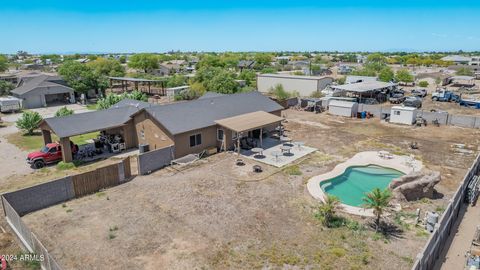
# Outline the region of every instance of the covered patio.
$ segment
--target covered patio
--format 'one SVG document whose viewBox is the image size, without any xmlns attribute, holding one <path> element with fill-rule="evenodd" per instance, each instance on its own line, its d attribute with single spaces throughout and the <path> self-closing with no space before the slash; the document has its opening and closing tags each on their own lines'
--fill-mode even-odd
<svg viewBox="0 0 480 270">
<path fill-rule="evenodd" d="M 112 108 L 106 110 L 68 115 L 70 116 L 46 118 L 41 122 L 40 127 L 45 145 L 52 143 L 52 132 L 59 138 L 58 144 L 60 144 L 62 153 L 62 158 L 64 162 L 72 162 L 74 158 L 72 146 L 70 138 L 74 136 L 95 132 L 99 132 L 99 139 L 94 141 L 89 149 L 84 148 L 84 150 L 89 150 L 94 151 L 98 149 L 103 153 L 104 148 L 111 153 L 118 153 L 124 150 L 136 147 L 137 144 L 134 132 L 134 126 L 130 116 L 138 110 L 138 108 L 127 106 L 126 107 Z"/>
<path fill-rule="evenodd" d="M 129 86 L 133 87 L 133 90 L 139 90 L 146 93 L 150 94 L 165 95 L 165 81 L 163 80 L 144 79 L 140 78 L 124 77 L 108 77 L 110 82 L 109 88 L 113 90 L 117 88 L 121 88 L 121 91 L 124 92 L 129 91 Z M 151 87 L 157 85 L 161 88 L 156 87 L 155 89 Z M 142 85 L 144 87 L 138 87 Z M 133 86 L 130 85 L 133 84 Z"/>
<path fill-rule="evenodd" d="M 290 163 L 316 150 L 316 149 L 305 146 L 303 142 L 294 142 L 289 138 L 284 135 L 283 129 L 281 122 L 285 119 L 276 115 L 262 111 L 258 111 L 215 121 L 222 128 L 230 131 L 233 134 L 229 141 L 229 132 L 224 132 L 221 149 L 228 149 L 229 144 L 234 144 L 235 152 L 244 157 L 255 160 L 277 167 L 281 167 Z"/>
</svg>

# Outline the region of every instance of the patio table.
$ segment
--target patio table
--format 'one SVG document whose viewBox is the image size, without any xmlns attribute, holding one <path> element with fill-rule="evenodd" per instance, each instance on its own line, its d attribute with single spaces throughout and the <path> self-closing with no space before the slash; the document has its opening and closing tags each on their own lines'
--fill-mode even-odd
<svg viewBox="0 0 480 270">
<path fill-rule="evenodd" d="M 290 154 L 291 152 L 292 147 L 290 146 L 283 145 L 281 146 L 280 147 L 280 148 L 283 154 L 287 153 Z"/>
<path fill-rule="evenodd" d="M 275 162 L 278 162 L 279 159 L 277 158 L 282 155 L 282 153 L 278 151 L 273 151 L 272 153 L 271 151 L 272 156 L 276 157 L 275 158 Z"/>
<path fill-rule="evenodd" d="M 264 149 L 259 147 L 255 147 L 257 148 L 252 148 L 251 151 L 252 152 L 254 153 L 254 157 L 258 155 L 264 156 L 263 155 L 263 153 Z"/>
</svg>

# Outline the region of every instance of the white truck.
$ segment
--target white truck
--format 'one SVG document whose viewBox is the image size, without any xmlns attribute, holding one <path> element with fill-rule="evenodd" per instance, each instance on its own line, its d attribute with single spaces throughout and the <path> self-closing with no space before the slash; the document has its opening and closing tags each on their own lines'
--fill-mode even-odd
<svg viewBox="0 0 480 270">
<path fill-rule="evenodd" d="M 18 98 L 10 96 L 6 96 L 8 97 L 0 97 L 0 112 L 15 112 L 21 110 L 22 106 L 22 100 Z"/>
</svg>

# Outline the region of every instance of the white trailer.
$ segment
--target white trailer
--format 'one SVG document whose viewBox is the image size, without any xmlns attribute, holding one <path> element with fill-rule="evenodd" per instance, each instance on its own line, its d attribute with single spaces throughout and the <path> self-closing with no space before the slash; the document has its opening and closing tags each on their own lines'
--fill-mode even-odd
<svg viewBox="0 0 480 270">
<path fill-rule="evenodd" d="M 390 123 L 402 124 L 407 125 L 411 125 L 415 123 L 417 115 L 417 111 L 416 108 L 411 107 L 397 106 L 393 106 L 391 109 L 390 119 Z"/>
<path fill-rule="evenodd" d="M 6 96 L 8 97 L 0 97 L 0 112 L 12 112 L 19 111 L 22 107 L 22 100 L 18 98 L 10 96 Z"/>
</svg>

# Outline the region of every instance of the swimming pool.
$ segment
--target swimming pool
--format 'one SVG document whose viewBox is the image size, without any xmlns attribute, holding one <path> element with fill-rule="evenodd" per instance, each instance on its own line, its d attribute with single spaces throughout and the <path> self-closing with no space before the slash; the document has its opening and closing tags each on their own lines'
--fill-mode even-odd
<svg viewBox="0 0 480 270">
<path fill-rule="evenodd" d="M 359 207 L 364 203 L 362 199 L 366 193 L 370 192 L 375 188 L 385 189 L 393 179 L 397 178 L 405 174 L 394 169 L 373 165 L 369 165 L 367 166 L 353 166 L 349 167 L 340 175 L 330 179 L 320 182 L 320 186 L 325 193 L 338 197 L 343 204 Z"/>
</svg>

